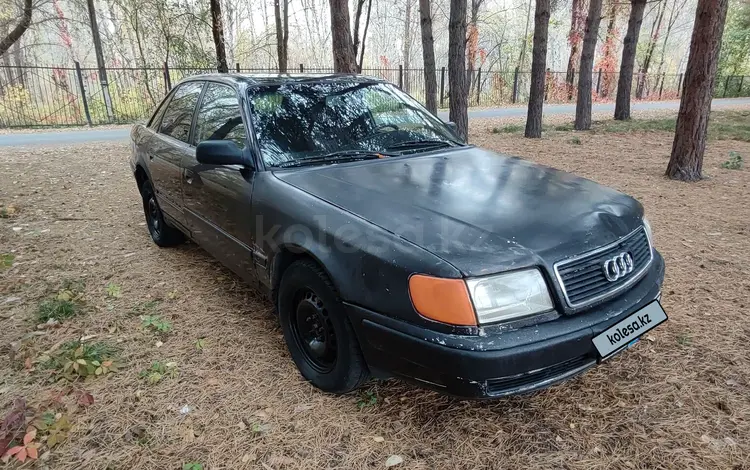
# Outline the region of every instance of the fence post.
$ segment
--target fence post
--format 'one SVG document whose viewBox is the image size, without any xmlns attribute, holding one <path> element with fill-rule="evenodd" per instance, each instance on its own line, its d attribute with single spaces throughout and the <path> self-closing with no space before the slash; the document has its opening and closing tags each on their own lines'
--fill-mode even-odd
<svg viewBox="0 0 750 470">
<path fill-rule="evenodd" d="M 665 79 L 666 73 L 663 73 L 659 90 L 659 99 L 663 98 L 662 97 L 663 88 Z"/>
<path fill-rule="evenodd" d="M 602 69 L 600 68 L 599 67 L 598 74 L 596 89 L 596 93 L 598 96 L 600 92 L 600 88 L 602 73 Z"/>
<path fill-rule="evenodd" d="M 726 80 L 725 81 L 725 85 L 722 98 L 723 97 L 724 98 L 726 97 L 729 80 L 731 76 L 727 76 Z"/>
<path fill-rule="evenodd" d="M 77 78 L 79 83 L 80 90 L 83 103 L 85 115 L 89 126 L 92 127 L 92 121 L 87 101 L 85 89 L 82 78 L 82 74 L 79 62 L 75 60 L 75 65 Z"/>
<path fill-rule="evenodd" d="M 515 68 L 513 86 L 512 99 L 512 103 L 515 104 L 517 100 L 518 84 L 519 68 L 518 66 Z"/>
<path fill-rule="evenodd" d="M 441 70 L 440 94 L 440 107 L 444 109 L 444 93 L 445 73 L 445 67 L 442 67 Z"/>
<path fill-rule="evenodd" d="M 172 88 L 170 74 L 167 62 L 164 62 L 164 76 L 166 92 L 165 94 L 169 92 Z"/>
<path fill-rule="evenodd" d="M 678 97 L 682 96 L 681 95 L 682 87 L 683 76 L 683 72 L 679 74 L 678 84 L 678 88 L 677 93 L 678 91 Z"/>
<path fill-rule="evenodd" d="M 477 87 L 477 105 L 481 104 L 480 103 L 481 83 L 481 67 L 478 68 L 476 87 Z"/>
<path fill-rule="evenodd" d="M 400 89 L 403 89 L 403 65 L 401 64 L 399 64 L 399 68 L 398 85 Z"/>
<path fill-rule="evenodd" d="M 238 61 L 236 64 L 236 72 L 239 73 L 240 73 L 240 64 Z"/>
<path fill-rule="evenodd" d="M 301 62 L 299 65 L 299 71 L 300 73 L 304 73 L 304 66 Z"/>
</svg>

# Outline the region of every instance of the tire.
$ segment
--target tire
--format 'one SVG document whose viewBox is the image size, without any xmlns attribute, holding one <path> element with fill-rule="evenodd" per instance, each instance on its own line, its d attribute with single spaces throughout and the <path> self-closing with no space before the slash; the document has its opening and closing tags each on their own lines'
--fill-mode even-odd
<svg viewBox="0 0 750 470">
<path fill-rule="evenodd" d="M 326 392 L 340 394 L 355 390 L 369 378 L 369 372 L 350 322 L 331 282 L 325 272 L 312 260 L 299 260 L 291 264 L 283 274 L 278 293 L 278 306 L 279 318 L 285 340 L 293 360 L 303 377 L 320 389 Z"/>
<path fill-rule="evenodd" d="M 148 179 L 142 183 L 141 192 L 144 211 L 149 232 L 154 243 L 161 247 L 171 247 L 183 243 L 185 239 L 184 234 L 177 229 L 168 225 L 165 221 L 161 210 L 156 199 L 152 184 Z"/>
</svg>

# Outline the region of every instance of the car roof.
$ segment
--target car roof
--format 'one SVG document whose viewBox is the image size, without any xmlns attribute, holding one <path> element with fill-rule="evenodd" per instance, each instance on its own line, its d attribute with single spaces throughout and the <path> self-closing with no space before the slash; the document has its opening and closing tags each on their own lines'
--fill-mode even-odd
<svg viewBox="0 0 750 470">
<path fill-rule="evenodd" d="M 213 73 L 209 74 L 204 74 L 187 77 L 184 81 L 209 80 L 222 82 L 235 85 L 242 83 L 250 85 L 277 85 L 295 83 L 353 82 L 362 83 L 369 82 L 376 83 L 385 82 L 385 80 L 375 77 L 358 74 L 303 73 L 280 74 L 250 73 L 252 74 L 234 73 Z"/>
</svg>

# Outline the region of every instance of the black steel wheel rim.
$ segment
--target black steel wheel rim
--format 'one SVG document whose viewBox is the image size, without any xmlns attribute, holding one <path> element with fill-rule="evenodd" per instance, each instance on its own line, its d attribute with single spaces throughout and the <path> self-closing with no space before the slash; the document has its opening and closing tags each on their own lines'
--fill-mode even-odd
<svg viewBox="0 0 750 470">
<path fill-rule="evenodd" d="M 153 233 L 157 235 L 160 233 L 161 225 L 161 220 L 159 212 L 159 208 L 153 194 L 149 194 L 145 206 L 148 222 L 149 228 Z"/>
<path fill-rule="evenodd" d="M 334 329 L 325 306 L 321 299 L 311 289 L 303 289 L 296 297 L 290 323 L 295 342 L 303 353 L 307 363 L 318 372 L 325 373 L 332 371 L 337 359 L 337 340 Z"/>
</svg>

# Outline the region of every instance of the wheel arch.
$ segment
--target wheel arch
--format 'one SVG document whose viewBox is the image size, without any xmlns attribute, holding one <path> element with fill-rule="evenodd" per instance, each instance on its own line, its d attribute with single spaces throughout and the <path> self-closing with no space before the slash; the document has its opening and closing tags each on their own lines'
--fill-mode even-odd
<svg viewBox="0 0 750 470">
<path fill-rule="evenodd" d="M 139 162 L 136 166 L 134 174 L 139 191 L 141 191 L 143 185 L 149 178 L 147 173 L 143 166 Z"/>
<path fill-rule="evenodd" d="M 294 244 L 285 244 L 278 247 L 270 263 L 270 271 L 271 293 L 273 303 L 275 308 L 277 306 L 279 286 L 284 273 L 294 262 L 302 260 L 309 260 L 315 263 L 326 275 L 334 288 L 336 296 L 340 296 L 340 291 L 337 281 L 321 258 L 314 253 L 313 250 Z"/>
</svg>

